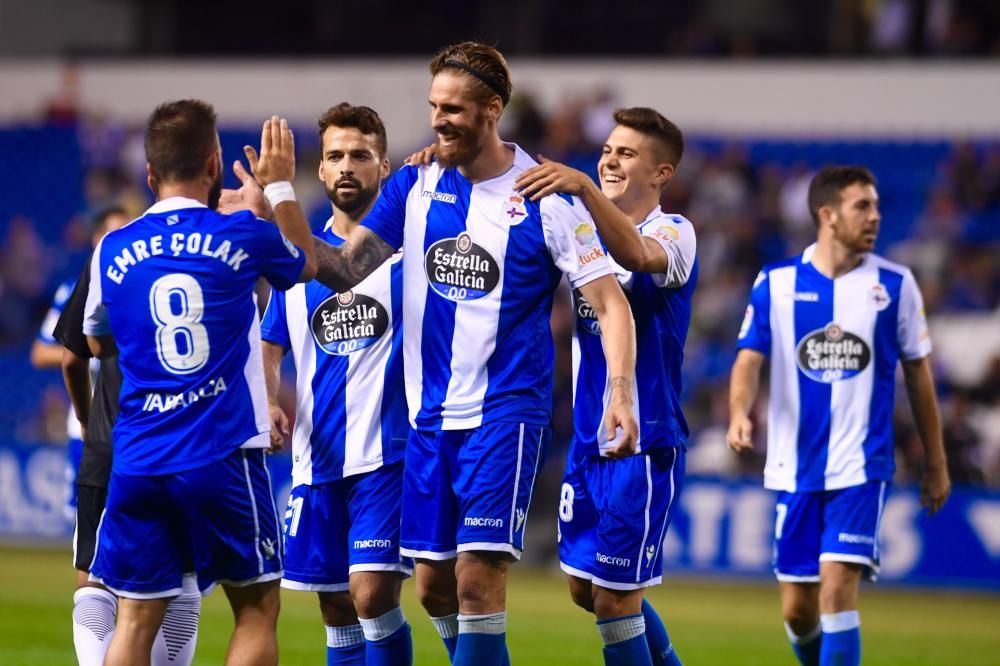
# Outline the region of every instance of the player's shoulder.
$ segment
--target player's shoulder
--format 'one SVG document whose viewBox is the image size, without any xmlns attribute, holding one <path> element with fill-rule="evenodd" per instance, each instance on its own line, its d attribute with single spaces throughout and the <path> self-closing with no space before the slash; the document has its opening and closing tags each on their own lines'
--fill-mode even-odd
<svg viewBox="0 0 1000 666">
<path fill-rule="evenodd" d="M 803 254 L 799 254 L 794 256 L 765 264 L 760 270 L 755 286 L 765 279 L 766 279 L 776 272 L 793 271 L 803 262 Z"/>
<path fill-rule="evenodd" d="M 655 236 L 667 241 L 676 242 L 683 238 L 694 239 L 694 227 L 690 220 L 681 214 L 665 212 L 658 208 L 649 214 L 644 222 L 638 227 L 643 235 Z"/>
<path fill-rule="evenodd" d="M 873 253 L 868 253 L 866 259 L 872 266 L 880 271 L 885 271 L 896 274 L 901 278 L 913 278 L 913 274 L 910 268 L 902 264 L 890 260 L 880 255 Z"/>
</svg>

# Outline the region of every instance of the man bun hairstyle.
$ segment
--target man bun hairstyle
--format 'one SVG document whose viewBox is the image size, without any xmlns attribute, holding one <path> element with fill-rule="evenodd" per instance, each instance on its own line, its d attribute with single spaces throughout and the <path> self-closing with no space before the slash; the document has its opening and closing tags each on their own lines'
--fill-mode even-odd
<svg viewBox="0 0 1000 666">
<path fill-rule="evenodd" d="M 383 122 L 377 113 L 368 106 L 354 106 L 344 101 L 327 110 L 318 120 L 318 129 L 321 142 L 325 132 L 329 127 L 348 128 L 355 128 L 365 135 L 375 134 L 376 138 L 376 147 L 380 158 L 386 157 L 388 151 L 386 130 Z"/>
<path fill-rule="evenodd" d="M 212 105 L 200 100 L 189 99 L 163 103 L 157 107 L 149 117 L 147 122 L 144 144 L 147 161 L 154 176 L 159 182 L 181 182 L 195 179 L 202 171 L 206 160 L 218 150 L 218 144 L 216 128 L 217 117 Z"/>
<path fill-rule="evenodd" d="M 683 135 L 679 127 L 654 109 L 646 107 L 633 107 L 619 109 L 614 112 L 613 118 L 617 125 L 625 126 L 652 138 L 657 142 L 661 149 L 656 158 L 660 161 L 666 162 L 677 168 L 682 158 L 684 150 L 684 142 Z"/>
<path fill-rule="evenodd" d="M 477 100 L 480 104 L 485 105 L 495 96 L 499 97 L 504 107 L 509 103 L 512 93 L 512 86 L 509 70 L 504 56 L 494 47 L 473 41 L 468 41 L 445 47 L 435 55 L 430 64 L 430 71 L 433 77 L 445 69 L 464 72 L 474 80 L 474 88 Z"/>
<path fill-rule="evenodd" d="M 877 182 L 871 171 L 866 167 L 859 165 L 834 165 L 825 167 L 818 172 L 810 183 L 808 194 L 808 203 L 809 211 L 815 224 L 819 226 L 819 211 L 822 207 L 839 205 L 842 191 L 851 185 L 859 184 L 876 186 Z"/>
</svg>

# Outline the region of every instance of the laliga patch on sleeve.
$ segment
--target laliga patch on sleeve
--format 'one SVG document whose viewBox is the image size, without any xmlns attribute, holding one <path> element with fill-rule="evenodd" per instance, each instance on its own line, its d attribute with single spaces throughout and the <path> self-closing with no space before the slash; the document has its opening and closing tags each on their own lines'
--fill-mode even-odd
<svg viewBox="0 0 1000 666">
<path fill-rule="evenodd" d="M 279 231 L 282 241 L 288 250 L 290 254 L 293 258 L 299 258 L 299 250 L 284 234 Z"/>
</svg>

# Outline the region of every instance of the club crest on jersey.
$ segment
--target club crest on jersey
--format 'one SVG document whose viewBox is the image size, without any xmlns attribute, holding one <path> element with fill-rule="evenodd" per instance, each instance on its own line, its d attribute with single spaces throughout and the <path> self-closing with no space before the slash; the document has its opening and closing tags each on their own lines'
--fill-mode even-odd
<svg viewBox="0 0 1000 666">
<path fill-rule="evenodd" d="M 796 353 L 796 361 L 801 371 L 812 380 L 824 383 L 831 383 L 853 377 L 864 371 L 870 363 L 872 354 L 868 344 L 858 336 L 844 329 L 834 321 L 823 328 L 810 332 L 799 342 Z"/>
<path fill-rule="evenodd" d="M 310 327 L 315 340 L 321 349 L 328 354 L 343 356 L 367 347 L 378 341 L 389 327 L 389 317 L 387 309 L 377 300 L 364 294 L 348 291 L 331 296 L 325 300 L 313 311 L 310 322 Z"/>
<path fill-rule="evenodd" d="M 594 335 L 601 335 L 601 331 L 599 321 L 593 308 L 577 289 L 572 290 L 574 311 L 578 325 L 584 332 Z"/>
<path fill-rule="evenodd" d="M 476 300 L 485 296 L 495 289 L 500 280 L 500 271 L 498 263 L 488 251 L 474 242 L 468 232 L 463 232 L 455 238 L 445 238 L 431 245 L 427 251 L 425 258 L 425 272 L 429 283 L 433 290 L 444 298 L 454 301 Z"/>
<path fill-rule="evenodd" d="M 501 215 L 501 220 L 511 226 L 517 225 L 527 217 L 527 212 L 525 207 L 524 198 L 516 194 L 512 194 L 503 204 Z"/>
<path fill-rule="evenodd" d="M 892 300 L 887 290 L 883 284 L 879 283 L 873 286 L 870 292 L 870 298 L 871 302 L 877 311 L 883 311 L 891 305 Z"/>
</svg>

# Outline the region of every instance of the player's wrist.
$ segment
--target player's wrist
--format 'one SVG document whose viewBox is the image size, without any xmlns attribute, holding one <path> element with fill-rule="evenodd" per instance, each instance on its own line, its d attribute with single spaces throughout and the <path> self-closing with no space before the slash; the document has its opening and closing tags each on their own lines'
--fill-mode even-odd
<svg viewBox="0 0 1000 666">
<path fill-rule="evenodd" d="M 279 204 L 290 201 L 295 203 L 296 199 L 294 189 L 290 181 L 284 180 L 282 181 L 277 181 L 267 184 L 263 189 L 264 195 L 272 210 L 277 208 Z"/>
</svg>

